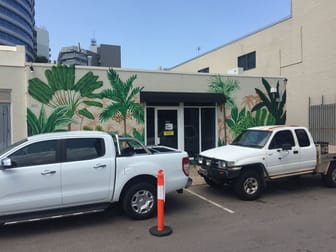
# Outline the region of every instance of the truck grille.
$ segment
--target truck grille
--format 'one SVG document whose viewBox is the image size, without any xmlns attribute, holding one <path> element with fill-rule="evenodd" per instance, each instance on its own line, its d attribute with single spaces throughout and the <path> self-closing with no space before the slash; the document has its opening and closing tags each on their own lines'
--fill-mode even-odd
<svg viewBox="0 0 336 252">
<path fill-rule="evenodd" d="M 219 160 L 205 157 L 199 156 L 198 160 L 198 164 L 202 166 L 211 167 L 218 167 Z"/>
</svg>

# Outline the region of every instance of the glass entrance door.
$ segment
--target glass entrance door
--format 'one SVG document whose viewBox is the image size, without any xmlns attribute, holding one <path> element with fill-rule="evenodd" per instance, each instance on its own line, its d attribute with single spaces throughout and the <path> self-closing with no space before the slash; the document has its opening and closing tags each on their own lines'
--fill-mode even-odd
<svg viewBox="0 0 336 252">
<path fill-rule="evenodd" d="M 168 146 L 174 148 L 178 148 L 178 135 L 177 114 L 177 109 L 162 110 L 158 109 L 157 112 L 157 124 L 158 144 Z"/>
</svg>

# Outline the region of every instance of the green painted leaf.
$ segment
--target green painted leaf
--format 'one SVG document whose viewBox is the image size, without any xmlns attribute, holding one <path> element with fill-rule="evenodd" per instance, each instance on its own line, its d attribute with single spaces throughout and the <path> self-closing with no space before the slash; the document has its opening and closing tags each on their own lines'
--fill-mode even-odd
<svg viewBox="0 0 336 252">
<path fill-rule="evenodd" d="M 42 105 L 41 109 L 40 110 L 39 119 L 39 123 L 40 129 L 42 129 L 45 127 L 43 126 L 47 124 L 47 120 L 48 120 L 44 106 Z"/>
<path fill-rule="evenodd" d="M 233 120 L 229 119 L 226 120 L 228 126 L 229 126 L 230 129 L 234 129 L 235 127 L 235 122 Z"/>
<path fill-rule="evenodd" d="M 40 129 L 38 119 L 34 113 L 28 108 L 27 109 L 27 122 L 28 132 L 28 136 L 31 136 L 40 133 Z"/>
<path fill-rule="evenodd" d="M 74 84 L 75 78 L 75 69 L 73 65 L 69 66 L 63 65 L 56 65 L 58 66 L 53 66 L 52 68 L 45 71 L 45 75 L 48 81 L 48 83 L 52 90 L 56 91 L 59 90 L 71 90 Z"/>
<path fill-rule="evenodd" d="M 81 109 L 78 111 L 79 114 L 89 119 L 93 120 L 94 118 L 93 114 L 90 112 L 85 108 Z"/>
<path fill-rule="evenodd" d="M 107 106 L 100 115 L 99 117 L 100 121 L 105 122 L 103 121 L 108 121 L 110 119 L 118 113 L 119 113 L 119 108 L 112 104 L 108 106 Z"/>
<path fill-rule="evenodd" d="M 35 100 L 36 100 L 42 103 L 43 104 L 48 104 L 51 99 L 54 92 L 53 91 L 49 86 L 39 79 L 38 78 L 34 78 L 30 80 L 29 79 L 28 92 Z"/>
<path fill-rule="evenodd" d="M 144 130 L 141 132 L 137 131 L 137 129 L 135 128 L 133 128 L 133 137 L 134 137 L 144 143 Z"/>
<path fill-rule="evenodd" d="M 89 106 L 93 106 L 102 108 L 103 106 L 103 104 L 99 102 L 95 101 L 84 101 L 83 103 Z"/>
<path fill-rule="evenodd" d="M 43 132 L 53 132 L 57 131 L 64 130 L 65 127 L 72 122 L 72 119 L 66 115 L 69 109 L 68 106 L 59 106 L 51 113 L 46 122 L 43 126 Z"/>
<path fill-rule="evenodd" d="M 60 106 L 55 109 L 48 118 L 45 110 L 43 106 L 42 106 L 40 110 L 39 117 L 38 119 L 34 113 L 28 108 L 27 113 L 28 135 L 33 135 L 43 133 L 65 130 L 64 127 L 73 121 L 72 120 L 72 119 L 66 116 L 66 115 L 68 108 L 67 106 Z"/>
<path fill-rule="evenodd" d="M 91 72 L 93 71 L 89 71 L 74 85 L 73 89 L 78 92 L 80 92 L 81 96 L 84 97 L 92 96 L 94 91 L 99 88 L 103 86 L 103 82 L 101 81 L 96 81 L 98 80 L 98 76 L 95 75 Z"/>
<path fill-rule="evenodd" d="M 271 87 L 267 80 L 264 78 L 262 78 L 262 83 L 265 88 L 266 91 L 269 98 L 272 98 Z"/>
<path fill-rule="evenodd" d="M 238 108 L 237 107 L 233 107 L 231 110 L 231 116 L 234 121 L 238 121 Z"/>
</svg>

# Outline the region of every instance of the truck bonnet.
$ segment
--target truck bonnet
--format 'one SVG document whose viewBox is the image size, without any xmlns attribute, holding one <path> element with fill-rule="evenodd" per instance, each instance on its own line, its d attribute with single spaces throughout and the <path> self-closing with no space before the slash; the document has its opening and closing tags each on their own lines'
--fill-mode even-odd
<svg viewBox="0 0 336 252">
<path fill-rule="evenodd" d="M 231 145 L 226 145 L 224 146 L 207 150 L 200 153 L 201 156 L 203 156 L 216 159 L 228 161 L 235 161 L 235 162 L 252 157 L 254 157 L 262 154 L 264 151 L 263 149 L 253 148 L 244 147 Z"/>
</svg>

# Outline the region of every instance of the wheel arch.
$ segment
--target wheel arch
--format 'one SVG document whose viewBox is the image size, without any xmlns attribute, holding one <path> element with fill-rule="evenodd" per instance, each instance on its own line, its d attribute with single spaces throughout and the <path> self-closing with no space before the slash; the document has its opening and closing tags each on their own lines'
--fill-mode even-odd
<svg viewBox="0 0 336 252">
<path fill-rule="evenodd" d="M 331 160 L 328 165 L 324 172 L 325 176 L 327 174 L 329 170 L 335 168 L 336 166 L 336 160 Z"/>
<path fill-rule="evenodd" d="M 155 176 L 151 175 L 139 175 L 132 178 L 128 181 L 124 185 L 119 197 L 118 201 L 122 200 L 125 194 L 125 193 L 130 186 L 137 183 L 142 182 L 147 182 L 156 186 L 157 180 L 157 178 Z"/>
<path fill-rule="evenodd" d="M 241 173 L 242 174 L 244 172 L 248 170 L 256 170 L 259 174 L 262 180 L 264 180 L 265 177 L 269 177 L 268 173 L 264 165 L 265 164 L 259 163 L 253 163 L 255 164 L 250 164 L 242 166 Z"/>
<path fill-rule="evenodd" d="M 322 180 L 324 184 L 328 187 L 336 188 L 336 179 L 335 175 L 336 167 L 336 160 L 334 160 L 330 162 L 327 169 L 326 170 L 326 174 L 321 174 L 322 176 Z"/>
</svg>

